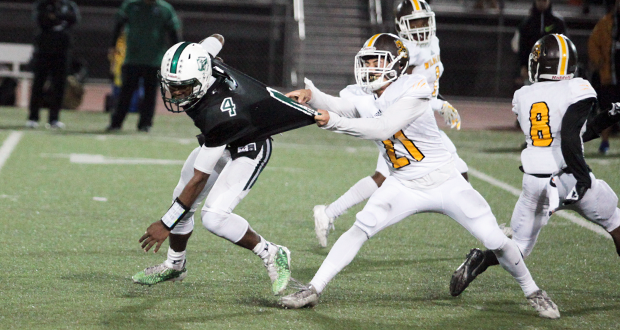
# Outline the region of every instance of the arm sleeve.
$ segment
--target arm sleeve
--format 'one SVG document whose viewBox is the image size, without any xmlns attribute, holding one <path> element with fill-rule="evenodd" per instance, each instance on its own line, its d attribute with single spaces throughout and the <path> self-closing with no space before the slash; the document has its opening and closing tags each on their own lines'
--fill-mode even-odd
<svg viewBox="0 0 620 330">
<path fill-rule="evenodd" d="M 225 145 L 217 147 L 207 147 L 203 145 L 200 150 L 195 161 L 194 166 L 195 169 L 206 174 L 211 174 L 219 160 L 223 155 L 226 147 Z"/>
<path fill-rule="evenodd" d="M 222 44 L 217 38 L 213 37 L 208 37 L 201 42 L 201 45 L 211 56 L 216 57 L 221 50 L 223 46 Z"/>
<path fill-rule="evenodd" d="M 589 175 L 589 170 L 584 158 L 582 146 L 581 131 L 589 113 L 596 99 L 594 98 L 588 98 L 577 102 L 569 106 L 562 120 L 561 134 L 561 146 L 562 154 L 569 170 L 570 170 L 578 182 L 585 184 L 588 188 L 591 187 L 591 179 Z"/>
<path fill-rule="evenodd" d="M 610 115 L 609 111 L 602 111 L 591 120 L 588 120 L 586 126 L 586 130 L 582 136 L 583 142 L 587 142 L 594 139 L 598 138 L 603 130 L 616 124 L 620 121 L 620 113 L 614 115 Z"/>
<path fill-rule="evenodd" d="M 329 95 L 321 91 L 313 85 L 312 81 L 306 78 L 305 81 L 305 85 L 306 89 L 310 89 L 312 93 L 312 98 L 308 104 L 316 109 L 324 109 L 342 116 L 350 118 L 356 118 L 360 116 L 354 104 L 342 98 Z"/>
<path fill-rule="evenodd" d="M 419 117 L 428 109 L 430 100 L 411 97 L 402 97 L 383 112 L 380 117 L 372 118 L 346 118 L 342 117 L 337 114 L 330 114 L 330 119 L 327 125 L 323 126 L 322 128 L 336 132 L 345 134 L 368 140 L 383 140 L 387 139 Z"/>
</svg>

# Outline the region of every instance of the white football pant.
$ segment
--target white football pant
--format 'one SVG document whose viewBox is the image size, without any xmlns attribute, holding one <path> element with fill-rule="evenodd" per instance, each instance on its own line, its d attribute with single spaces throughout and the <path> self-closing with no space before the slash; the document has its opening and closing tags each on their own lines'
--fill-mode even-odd
<svg viewBox="0 0 620 330">
<path fill-rule="evenodd" d="M 549 207 L 549 202 L 547 190 L 550 178 L 540 178 L 525 174 L 523 176 L 522 191 L 513 211 L 511 222 L 511 227 L 513 231 L 513 239 L 517 244 L 525 258 L 531 253 L 537 240 L 540 230 L 548 223 L 549 217 L 548 213 Z M 592 186 L 581 200 L 573 204 L 562 206 L 562 202 L 570 191 L 575 185 L 576 181 L 573 175 L 564 173 L 557 178 L 556 183 L 560 200 L 560 206 L 558 210 L 566 209 L 575 211 L 587 219 L 602 226 L 609 232 L 620 226 L 620 211 L 617 206 L 618 198 L 614 192 L 605 181 L 596 179 L 591 172 Z"/>
</svg>

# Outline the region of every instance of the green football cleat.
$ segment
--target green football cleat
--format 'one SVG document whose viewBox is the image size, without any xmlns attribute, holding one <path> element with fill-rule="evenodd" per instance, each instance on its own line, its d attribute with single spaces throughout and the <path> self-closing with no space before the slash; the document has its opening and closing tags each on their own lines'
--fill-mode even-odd
<svg viewBox="0 0 620 330">
<path fill-rule="evenodd" d="M 175 282 L 176 281 L 182 281 L 187 275 L 187 270 L 185 267 L 185 262 L 184 262 L 182 270 L 176 270 L 167 266 L 164 261 L 164 263 L 155 266 L 149 267 L 144 270 L 139 272 L 132 277 L 133 281 L 138 284 L 151 286 L 162 282 L 169 281 Z"/>
<path fill-rule="evenodd" d="M 272 290 L 275 296 L 281 294 L 286 288 L 291 278 L 290 263 L 290 251 L 285 247 L 276 245 L 277 249 L 274 250 L 265 261 L 265 266 L 272 282 Z"/>
</svg>

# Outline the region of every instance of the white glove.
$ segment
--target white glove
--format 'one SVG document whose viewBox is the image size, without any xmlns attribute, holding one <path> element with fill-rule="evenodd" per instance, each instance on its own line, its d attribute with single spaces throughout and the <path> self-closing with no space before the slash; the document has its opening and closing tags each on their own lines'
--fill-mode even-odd
<svg viewBox="0 0 620 330">
<path fill-rule="evenodd" d="M 447 125 L 450 125 L 450 128 L 457 128 L 457 130 L 460 130 L 461 124 L 461 120 L 460 116 L 458 112 L 450 103 L 446 101 L 439 112 L 443 117 Z"/>
</svg>

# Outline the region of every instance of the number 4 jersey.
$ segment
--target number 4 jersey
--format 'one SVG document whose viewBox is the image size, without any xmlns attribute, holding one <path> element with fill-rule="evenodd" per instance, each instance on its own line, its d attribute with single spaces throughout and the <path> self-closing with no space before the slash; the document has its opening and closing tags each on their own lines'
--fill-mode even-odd
<svg viewBox="0 0 620 330">
<path fill-rule="evenodd" d="M 213 75 L 216 80 L 196 106 L 186 113 L 194 120 L 194 125 L 200 129 L 205 138 L 205 147 L 216 147 L 224 145 L 243 145 L 268 138 L 272 135 L 315 123 L 313 110 L 288 98 L 281 93 L 242 73 L 226 65 L 219 60 L 213 59 Z"/>
<path fill-rule="evenodd" d="M 530 174 L 551 174 L 565 167 L 566 163 L 562 155 L 560 135 L 563 117 L 569 106 L 581 100 L 596 97 L 596 93 L 588 81 L 580 78 L 575 78 L 570 80 L 560 81 L 552 81 L 538 82 L 532 85 L 523 87 L 515 92 L 512 104 L 512 111 L 517 115 L 520 126 L 526 138 L 527 148 L 522 151 L 521 160 L 524 172 Z"/>
</svg>

